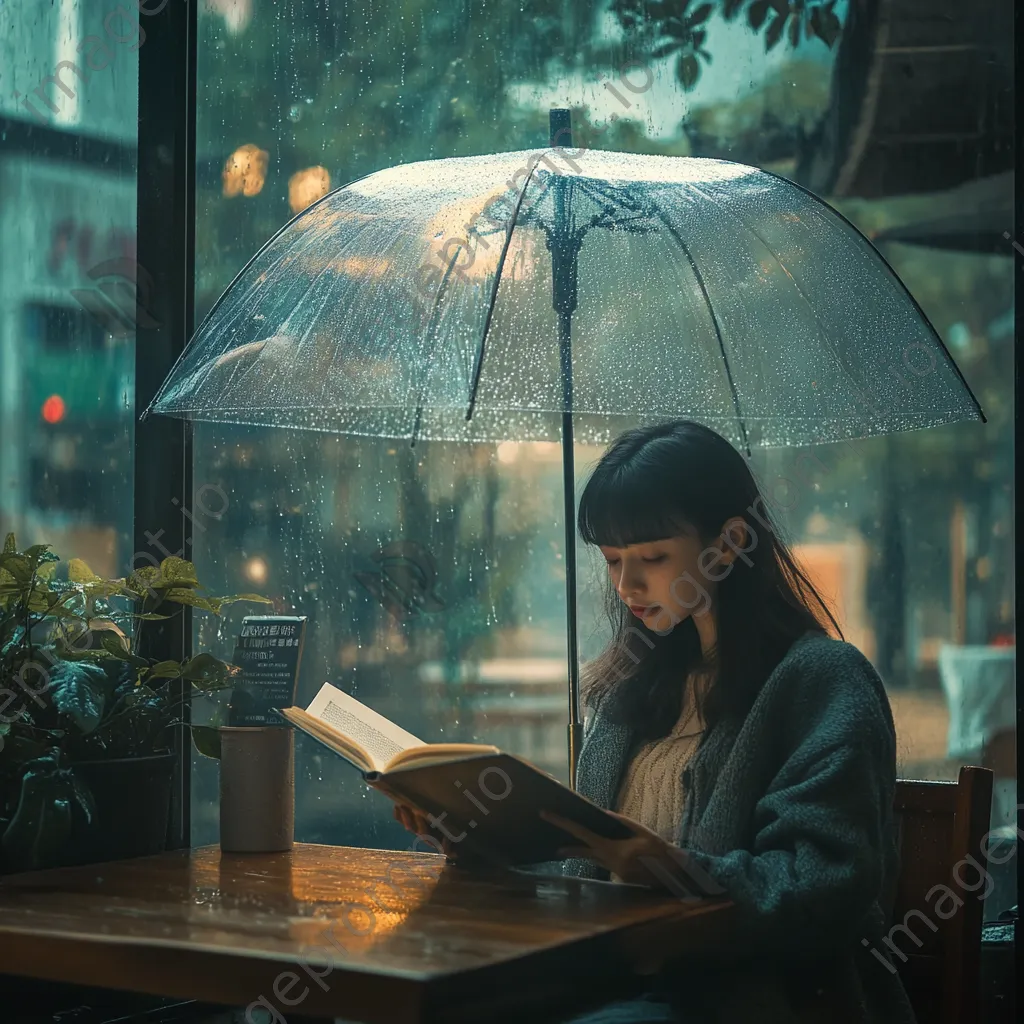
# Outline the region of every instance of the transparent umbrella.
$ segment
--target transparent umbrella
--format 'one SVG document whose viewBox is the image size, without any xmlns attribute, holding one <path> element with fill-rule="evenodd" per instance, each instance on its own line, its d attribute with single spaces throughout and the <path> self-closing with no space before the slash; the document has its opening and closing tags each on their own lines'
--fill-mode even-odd
<svg viewBox="0 0 1024 1024">
<path fill-rule="evenodd" d="M 563 448 L 570 699 L 570 777 L 573 782 L 580 732 L 576 612 L 573 439 L 604 444 L 627 424 L 683 416 L 705 423 L 743 448 L 822 443 L 985 417 L 935 330 L 885 261 L 853 226 L 815 196 L 768 172 L 726 161 L 572 150 L 567 111 L 552 111 L 551 149 L 419 162 L 378 171 L 327 195 L 283 227 L 250 261 L 211 309 L 147 411 L 194 419 L 418 440 L 561 440 Z"/>
</svg>

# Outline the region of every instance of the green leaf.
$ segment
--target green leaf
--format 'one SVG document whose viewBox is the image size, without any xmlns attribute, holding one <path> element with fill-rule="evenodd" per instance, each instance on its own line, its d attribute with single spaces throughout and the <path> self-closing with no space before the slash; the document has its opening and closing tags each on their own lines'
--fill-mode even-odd
<svg viewBox="0 0 1024 1024">
<path fill-rule="evenodd" d="M 131 617 L 144 621 L 159 621 L 171 619 L 173 616 L 154 613 L 142 613 L 140 614 L 132 614 Z"/>
<path fill-rule="evenodd" d="M 19 583 L 29 583 L 34 575 L 34 565 L 25 555 L 12 553 L 0 556 L 0 567 L 8 573 Z"/>
<path fill-rule="evenodd" d="M 194 564 L 179 557 L 169 556 L 162 561 L 160 567 L 160 573 L 168 585 L 177 586 L 199 586 Z"/>
<path fill-rule="evenodd" d="M 40 544 L 31 546 L 22 553 L 34 561 L 39 561 L 49 550 L 52 545 L 46 544 Z"/>
<path fill-rule="evenodd" d="M 817 14 L 821 10 L 819 22 L 816 27 L 816 35 L 831 49 L 841 33 L 841 24 L 839 19 L 833 12 L 830 5 L 826 10 L 817 9 L 812 13 Z"/>
<path fill-rule="evenodd" d="M 101 578 L 94 573 L 89 567 L 84 560 L 77 558 L 73 558 L 68 561 L 68 579 L 72 582 L 84 584 L 103 582 Z"/>
<path fill-rule="evenodd" d="M 84 736 L 95 730 L 101 720 L 109 687 L 108 677 L 100 666 L 86 662 L 61 662 L 51 670 L 51 684 L 49 693 L 55 707 L 62 713 L 71 717 Z"/>
<path fill-rule="evenodd" d="M 123 699 L 125 705 L 130 707 L 144 705 L 154 707 L 160 703 L 159 694 L 154 690 L 146 685 L 141 685 L 126 694 Z"/>
<path fill-rule="evenodd" d="M 182 669 L 181 665 L 178 661 L 170 660 L 163 660 L 151 666 L 147 674 L 147 678 L 154 679 L 161 679 L 170 678 L 175 679 L 181 676 Z"/>
<path fill-rule="evenodd" d="M 680 48 L 681 43 L 677 40 L 670 40 L 659 45 L 651 51 L 650 56 L 651 60 L 659 60 L 671 54 Z"/>
<path fill-rule="evenodd" d="M 769 0 L 755 0 L 748 10 L 748 21 L 751 28 L 756 32 L 760 30 L 768 14 L 771 5 Z"/>
<path fill-rule="evenodd" d="M 154 566 L 144 566 L 133 571 L 125 581 L 125 588 L 137 596 L 147 595 L 152 591 L 166 585 L 163 580 L 160 570 Z"/>
<path fill-rule="evenodd" d="M 696 56 L 692 53 L 685 53 L 681 55 L 677 64 L 677 75 L 684 89 L 689 90 L 695 86 L 700 76 L 700 67 Z"/>
<path fill-rule="evenodd" d="M 111 658 L 111 654 L 105 650 L 99 650 L 79 649 L 62 637 L 58 637 L 54 644 L 54 653 L 62 660 L 72 662 L 93 660 L 98 661 Z"/>
<path fill-rule="evenodd" d="M 220 730 L 216 728 L 207 726 L 191 726 L 192 738 L 196 748 L 200 753 L 208 757 L 219 760 L 221 756 Z"/>
<path fill-rule="evenodd" d="M 661 25 L 662 30 L 665 34 L 674 38 L 680 42 L 685 42 L 689 40 L 691 33 L 690 26 L 678 17 L 668 17 Z M 406 542 L 397 542 L 388 547 L 402 546 Z"/>
<path fill-rule="evenodd" d="M 84 595 L 91 599 L 103 599 L 118 595 L 136 598 L 136 593 L 128 589 L 124 580 L 116 580 L 100 580 L 96 582 L 79 584 Z"/>
<path fill-rule="evenodd" d="M 200 653 L 186 662 L 182 669 L 182 678 L 194 682 L 210 682 L 222 679 L 227 672 L 229 665 L 209 653 Z"/>
<path fill-rule="evenodd" d="M 55 599 L 55 595 L 45 588 L 33 586 L 27 592 L 24 598 L 25 604 L 29 611 L 42 615 L 60 615 L 67 612 L 59 603 L 59 597 Z"/>
<path fill-rule="evenodd" d="M 48 561 L 39 565 L 36 572 L 37 576 L 42 580 L 47 581 L 51 580 L 57 567 L 58 563 L 54 561 Z"/>
<path fill-rule="evenodd" d="M 114 637 L 124 650 L 130 650 L 130 640 L 121 628 L 111 618 L 103 618 L 96 617 L 88 619 L 87 628 L 91 635 L 101 635 L 101 640 L 108 637 Z"/>
<path fill-rule="evenodd" d="M 120 641 L 116 636 L 107 633 L 101 637 L 102 649 L 109 653 L 112 657 L 140 668 L 149 666 L 149 662 L 137 656 L 126 650 Z"/>
<path fill-rule="evenodd" d="M 791 20 L 789 26 L 789 41 L 792 47 L 797 48 L 800 41 L 802 22 L 800 16 L 794 16 Z"/>
<path fill-rule="evenodd" d="M 204 597 L 187 588 L 168 589 L 163 595 L 164 599 L 176 603 L 201 609 L 219 615 L 222 602 L 221 599 Z"/>
<path fill-rule="evenodd" d="M 91 787 L 72 770 L 70 772 L 71 789 L 76 801 L 83 813 L 86 823 L 91 825 L 96 817 L 96 806 Z"/>
<path fill-rule="evenodd" d="M 241 594 L 218 598 L 222 606 L 223 605 L 234 603 L 241 601 L 247 601 L 261 603 L 267 605 L 273 605 L 273 600 L 258 594 L 245 593 Z"/>
<path fill-rule="evenodd" d="M 87 619 L 80 612 L 62 603 L 60 604 L 50 604 L 47 614 L 51 617 L 66 622 L 73 622 L 86 623 Z"/>
<path fill-rule="evenodd" d="M 701 24 L 708 20 L 713 10 L 713 4 L 709 3 L 705 3 L 696 9 L 687 19 L 689 25 L 696 26 Z"/>
<path fill-rule="evenodd" d="M 781 38 L 789 14 L 783 13 L 778 14 L 769 27 L 765 37 L 765 41 L 766 51 L 770 51 L 777 45 Z"/>
</svg>

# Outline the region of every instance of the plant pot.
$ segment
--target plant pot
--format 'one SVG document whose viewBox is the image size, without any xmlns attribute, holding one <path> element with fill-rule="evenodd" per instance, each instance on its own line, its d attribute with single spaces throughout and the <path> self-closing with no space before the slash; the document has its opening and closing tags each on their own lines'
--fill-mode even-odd
<svg viewBox="0 0 1024 1024">
<path fill-rule="evenodd" d="M 76 762 L 71 766 L 79 778 L 88 785 L 94 797 L 96 814 L 91 827 L 76 830 L 67 852 L 69 864 L 83 864 L 155 854 L 166 848 L 172 789 L 177 759 L 177 754 L 168 753 L 144 757 Z"/>
</svg>

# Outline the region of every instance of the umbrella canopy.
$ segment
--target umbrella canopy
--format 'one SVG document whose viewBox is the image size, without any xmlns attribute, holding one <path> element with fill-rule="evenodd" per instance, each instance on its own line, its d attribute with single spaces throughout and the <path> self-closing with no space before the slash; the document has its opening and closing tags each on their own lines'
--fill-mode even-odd
<svg viewBox="0 0 1024 1024">
<path fill-rule="evenodd" d="M 626 424 L 684 416 L 701 421 L 740 446 L 819 443 L 983 418 L 981 410 L 938 336 L 888 265 L 854 227 L 809 192 L 761 170 L 725 161 L 571 150 L 567 111 L 551 111 L 552 150 L 428 161 L 382 170 L 331 193 L 291 221 L 259 251 L 214 306 L 147 410 L 189 418 L 396 438 L 470 441 L 561 440 L 563 452 L 571 785 L 582 735 L 577 647 L 573 439 L 604 444 Z"/>
<path fill-rule="evenodd" d="M 683 415 L 701 421 L 743 447 L 834 441 L 984 417 L 941 341 L 897 277 L 864 237 L 826 204 L 783 178 L 727 161 L 549 149 L 427 161 L 382 170 L 331 193 L 288 223 L 252 258 L 210 312 L 151 405 L 155 412 L 196 419 L 413 439 L 485 440 L 561 438 L 563 412 L 572 411 L 576 439 L 603 444 L 628 423 Z M 571 365 L 565 367 L 564 327 L 571 314 Z"/>
</svg>

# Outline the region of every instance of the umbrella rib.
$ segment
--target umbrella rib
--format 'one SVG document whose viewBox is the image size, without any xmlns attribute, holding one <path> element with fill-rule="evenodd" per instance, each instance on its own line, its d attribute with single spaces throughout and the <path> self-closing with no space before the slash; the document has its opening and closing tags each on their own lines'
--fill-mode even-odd
<svg viewBox="0 0 1024 1024">
<path fill-rule="evenodd" d="M 854 232 L 858 236 L 864 239 L 891 276 L 895 283 L 914 308 L 944 355 L 974 404 L 982 423 L 988 423 L 987 418 L 977 398 L 964 377 L 958 365 L 951 355 L 944 341 L 913 295 L 885 257 L 842 212 L 830 206 L 808 189 L 797 182 L 785 178 L 772 172 L 759 168 L 760 173 L 791 186 L 795 188 L 815 203 L 829 211 Z"/>
<path fill-rule="evenodd" d="M 438 313 L 443 296 L 446 291 L 456 262 L 462 250 L 461 244 L 456 250 L 446 270 L 437 292 L 434 302 L 428 329 L 428 338 L 434 335 L 434 342 L 430 349 L 426 362 L 426 367 L 417 402 L 416 412 L 411 437 L 410 446 L 414 448 L 421 423 L 423 408 L 423 403 L 432 367 L 431 363 L 437 346 L 437 340 L 435 334 L 438 321 Z"/>
<path fill-rule="evenodd" d="M 728 358 L 725 349 L 720 326 L 705 285 L 703 277 L 689 248 L 656 202 L 651 198 L 650 203 L 652 210 L 681 248 L 690 265 L 702 294 L 714 327 L 725 369 L 743 441 L 748 457 L 752 455 L 746 427 L 741 410 L 737 391 Z"/>
<path fill-rule="evenodd" d="M 846 363 L 840 350 L 832 341 L 813 305 L 799 284 L 777 254 L 758 231 L 725 204 L 703 190 L 696 184 L 690 182 L 690 187 L 709 202 L 724 212 L 758 240 L 792 284 L 796 292 L 807 307 L 816 324 L 820 336 L 843 368 L 851 380 L 857 380 L 856 375 Z"/>
<path fill-rule="evenodd" d="M 295 215 L 268 238 L 237 273 L 206 314 L 202 322 L 179 354 L 172 368 L 149 404 L 140 417 L 140 422 L 147 418 L 167 389 L 171 380 L 192 349 L 192 341 L 199 336 L 226 299 L 233 288 L 271 246 L 289 230 L 294 223 L 347 188 L 371 176 L 375 172 L 370 172 L 328 193 Z"/>
<path fill-rule="evenodd" d="M 340 246 L 332 251 L 331 259 L 320 268 L 308 283 L 301 296 L 296 300 L 291 312 L 275 333 L 279 334 L 287 329 L 296 313 L 300 304 L 305 301 L 325 275 L 339 255 L 352 245 L 354 239 L 345 239 Z M 237 387 L 258 367 L 262 354 L 257 359 L 239 370 L 233 370 L 229 382 L 230 386 Z M 295 358 L 297 361 L 301 349 L 316 324 L 315 317 L 305 329 L 295 345 Z M 268 387 L 286 371 L 286 367 L 279 366 L 272 370 L 270 378 L 267 382 Z M 293 239 L 288 252 L 302 248 L 300 239 Z M 328 291 L 321 303 L 320 312 L 332 296 Z M 326 377 L 322 387 L 326 387 Z M 359 228 L 359 234 L 365 229 Z"/>
<path fill-rule="evenodd" d="M 536 162 L 530 168 L 509 221 L 504 242 L 495 271 L 494 282 L 486 315 L 479 349 L 470 390 L 469 401 L 465 420 L 469 422 L 473 413 L 481 375 L 486 341 L 494 309 L 502 272 L 512 235 L 525 194 L 536 168 Z"/>
</svg>

